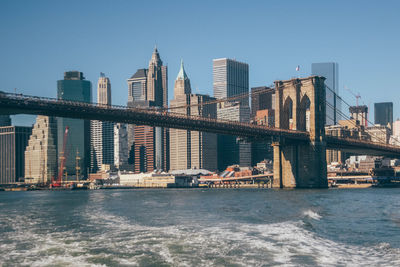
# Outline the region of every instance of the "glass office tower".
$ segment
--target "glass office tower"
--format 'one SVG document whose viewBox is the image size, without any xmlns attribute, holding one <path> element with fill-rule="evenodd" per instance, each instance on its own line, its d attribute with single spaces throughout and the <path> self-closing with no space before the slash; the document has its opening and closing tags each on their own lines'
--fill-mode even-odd
<svg viewBox="0 0 400 267">
<path fill-rule="evenodd" d="M 325 83 L 328 88 L 326 88 L 326 125 L 333 125 L 338 124 L 338 121 L 342 118 L 340 113 L 341 109 L 341 102 L 339 96 L 339 92 L 338 69 L 338 63 L 332 62 L 326 63 L 312 63 L 312 75 L 322 76 L 326 78 Z"/>
<path fill-rule="evenodd" d="M 64 134 L 67 126 L 69 127 L 68 136 L 67 136 L 65 156 L 66 156 L 66 161 L 65 170 L 69 176 L 75 176 L 77 171 L 76 168 L 76 162 L 78 162 L 79 171 L 81 176 L 87 177 L 87 172 L 90 162 L 90 121 L 77 119 L 65 118 L 57 118 L 57 147 L 59 156 L 63 149 Z M 57 95 L 58 99 L 67 100 L 86 102 L 92 102 L 91 87 L 91 82 L 86 80 L 85 79 L 82 72 L 74 71 L 64 72 L 64 80 L 59 80 L 57 83 L 58 90 Z M 60 156 L 58 159 L 60 165 Z M 78 156 L 80 159 L 76 160 Z"/>
<path fill-rule="evenodd" d="M 383 126 L 387 126 L 389 123 L 391 128 L 392 127 L 393 119 L 393 103 L 391 102 L 383 102 L 381 103 L 375 103 L 374 106 L 374 122 L 375 124 L 379 124 Z"/>
</svg>

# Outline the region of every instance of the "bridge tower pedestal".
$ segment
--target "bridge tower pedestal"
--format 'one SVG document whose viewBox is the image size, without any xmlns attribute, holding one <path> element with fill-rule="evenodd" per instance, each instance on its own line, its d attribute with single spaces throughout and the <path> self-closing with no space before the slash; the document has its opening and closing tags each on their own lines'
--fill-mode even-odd
<svg viewBox="0 0 400 267">
<path fill-rule="evenodd" d="M 327 188 L 327 182 L 326 151 L 325 132 L 325 89 L 324 82 L 325 78 L 317 76 L 312 77 L 275 82 L 275 127 L 283 129 L 289 129 L 309 132 L 310 138 L 309 142 L 299 141 L 289 141 L 282 138 L 276 138 L 273 143 L 274 155 L 274 174 L 273 187 L 278 188 Z"/>
</svg>

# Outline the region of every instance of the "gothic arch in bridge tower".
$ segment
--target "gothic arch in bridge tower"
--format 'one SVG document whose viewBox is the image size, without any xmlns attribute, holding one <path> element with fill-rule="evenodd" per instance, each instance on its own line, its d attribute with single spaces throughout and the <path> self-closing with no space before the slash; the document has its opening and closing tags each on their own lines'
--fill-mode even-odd
<svg viewBox="0 0 400 267">
<path fill-rule="evenodd" d="M 310 131 L 310 107 L 311 103 L 309 97 L 308 98 L 307 94 L 304 94 L 301 99 L 298 111 L 298 124 L 297 129 L 300 131 Z"/>
<path fill-rule="evenodd" d="M 293 102 L 290 96 L 288 96 L 285 101 L 283 108 L 282 120 L 281 127 L 283 129 L 292 129 L 293 123 Z"/>
</svg>

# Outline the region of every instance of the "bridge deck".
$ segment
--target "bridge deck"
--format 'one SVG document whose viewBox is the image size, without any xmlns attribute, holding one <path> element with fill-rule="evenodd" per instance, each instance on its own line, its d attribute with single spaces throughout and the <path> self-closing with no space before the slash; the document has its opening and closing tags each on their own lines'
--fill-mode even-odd
<svg viewBox="0 0 400 267">
<path fill-rule="evenodd" d="M 134 124 L 208 132 L 231 135 L 258 140 L 268 139 L 275 137 L 297 142 L 309 142 L 309 134 L 306 132 L 275 128 L 246 123 L 219 120 L 210 118 L 191 116 L 154 109 L 154 110 L 135 108 L 131 108 L 123 106 L 109 106 L 97 104 L 72 101 L 60 100 L 52 98 L 47 98 L 0 92 L 0 114 L 30 114 L 81 119 L 107 121 Z M 326 140 L 327 148 L 351 152 L 358 154 L 381 155 L 392 157 L 400 157 L 400 147 L 391 145 L 353 139 L 348 139 L 332 136 L 326 136 Z"/>
<path fill-rule="evenodd" d="M 192 130 L 217 133 L 237 136 L 247 138 L 264 139 L 273 136 L 277 136 L 299 141 L 307 141 L 309 138 L 308 132 L 304 132 L 273 128 L 252 124 L 229 121 L 225 121 L 208 118 L 193 116 L 188 116 L 181 114 L 164 111 L 138 108 L 133 108 L 122 106 L 111 106 L 73 101 L 60 100 L 49 98 L 36 97 L 4 93 L 0 93 L 0 113 L 7 114 L 31 114 L 82 119 L 107 121 L 143 125 Z"/>
</svg>

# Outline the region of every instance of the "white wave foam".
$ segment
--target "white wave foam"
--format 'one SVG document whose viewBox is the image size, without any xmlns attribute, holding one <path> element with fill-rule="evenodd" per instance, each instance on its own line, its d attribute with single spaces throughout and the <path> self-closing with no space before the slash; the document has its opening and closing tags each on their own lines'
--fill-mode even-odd
<svg viewBox="0 0 400 267">
<path fill-rule="evenodd" d="M 322 218 L 318 213 L 311 210 L 307 210 L 303 212 L 303 215 L 315 220 L 320 220 Z"/>
<path fill-rule="evenodd" d="M 37 232 L 42 229 L 45 222 L 38 218 L 28 218 L 24 216 L 18 216 L 12 220 L 15 231 L 0 237 L 0 248 L 3 253 L 0 256 L 0 262 L 32 266 L 55 265 L 78 266 L 137 265 L 148 263 L 154 265 L 195 266 L 225 265 L 256 266 L 264 264 L 276 264 L 290 266 L 309 265 L 334 266 L 338 265 L 353 266 L 365 265 L 400 266 L 400 250 L 391 248 L 389 244 L 383 243 L 370 247 L 347 245 L 322 238 L 304 228 L 301 221 L 292 221 L 270 224 L 222 223 L 211 226 L 184 224 L 173 226 L 147 226 L 133 223 L 129 220 L 123 217 L 88 208 L 85 213 L 88 227 L 94 231 L 89 234 L 84 232 L 80 229 L 73 229 L 66 231 L 54 228 L 45 233 Z M 319 214 L 311 211 L 305 211 L 304 215 L 314 219 L 321 218 Z M 22 222 L 31 220 L 29 226 Z M 26 244 L 26 249 L 21 248 L 21 244 Z"/>
</svg>

